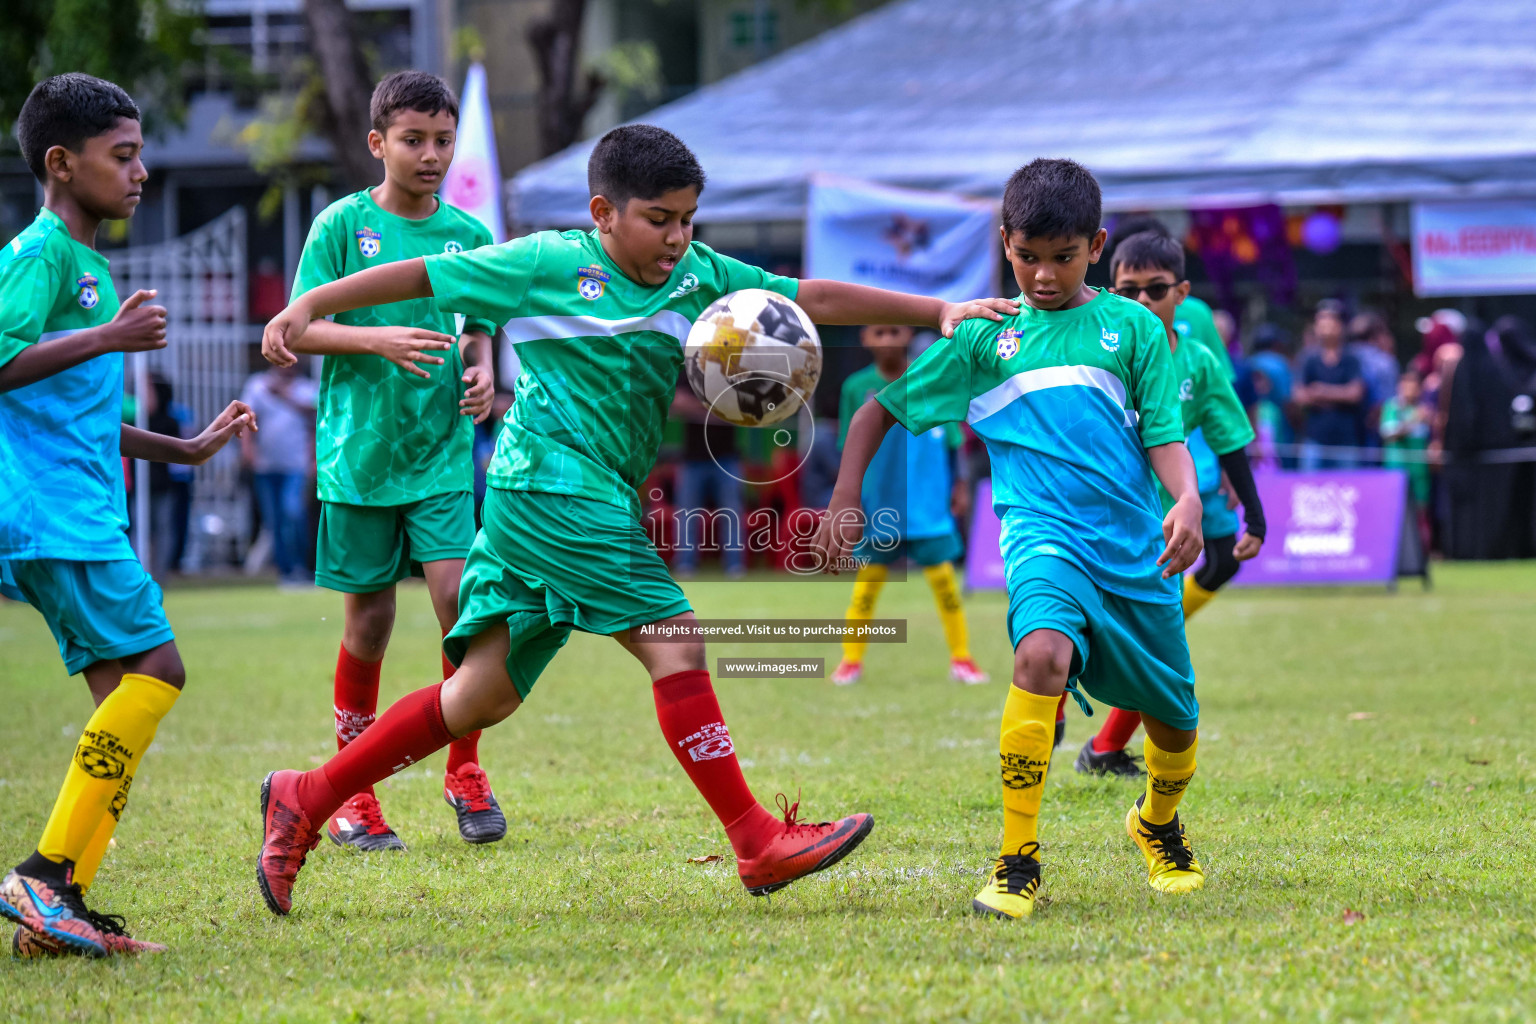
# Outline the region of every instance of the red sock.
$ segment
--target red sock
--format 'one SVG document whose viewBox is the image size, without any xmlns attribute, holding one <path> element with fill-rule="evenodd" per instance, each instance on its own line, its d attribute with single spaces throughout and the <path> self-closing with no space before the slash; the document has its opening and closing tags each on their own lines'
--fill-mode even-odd
<svg viewBox="0 0 1536 1024">
<path fill-rule="evenodd" d="M 481 735 L 481 730 L 476 730 L 452 741 L 449 746 L 446 772 L 451 775 L 457 771 L 463 764 L 478 764 L 478 741 Z M 456 669 L 445 653 L 442 657 L 443 678 L 446 680 L 453 675 Z"/>
<path fill-rule="evenodd" d="M 366 662 L 356 658 L 341 644 L 339 651 L 334 681 L 333 698 L 334 720 L 338 751 L 343 749 L 375 721 L 382 662 Z M 371 787 L 367 792 L 372 795 Z"/>
<path fill-rule="evenodd" d="M 346 798 L 426 757 L 453 740 L 443 720 L 440 698 L 442 684 L 438 683 L 407 695 L 388 708 L 371 727 L 321 767 L 304 773 L 298 783 L 298 798 L 311 823 L 317 824 L 329 818 Z"/>
<path fill-rule="evenodd" d="M 752 856 L 777 833 L 779 823 L 754 797 L 744 779 L 707 670 L 693 670 L 676 673 L 656 681 L 653 690 L 661 730 L 674 755 L 724 826 L 737 856 Z"/>
<path fill-rule="evenodd" d="M 1140 713 L 1117 708 L 1111 708 L 1102 727 L 1092 741 L 1092 751 L 1100 754 L 1115 750 L 1123 750 L 1141 721 Z"/>
<path fill-rule="evenodd" d="M 1065 708 L 1067 700 L 1067 696 L 1064 692 L 1059 702 L 1056 711 L 1056 722 L 1063 722 L 1065 719 Z"/>
</svg>

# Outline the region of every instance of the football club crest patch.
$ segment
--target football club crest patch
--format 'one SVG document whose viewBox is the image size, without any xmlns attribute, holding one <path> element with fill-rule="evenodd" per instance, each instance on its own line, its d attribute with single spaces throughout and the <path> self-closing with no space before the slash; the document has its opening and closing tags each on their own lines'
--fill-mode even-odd
<svg viewBox="0 0 1536 1024">
<path fill-rule="evenodd" d="M 580 296 L 590 301 L 594 301 L 604 294 L 605 286 L 611 275 L 600 267 L 594 265 L 577 269 L 578 282 L 577 291 Z"/>
<path fill-rule="evenodd" d="M 1100 343 L 1102 348 L 1110 353 L 1117 352 L 1120 346 L 1120 332 L 1110 332 L 1105 328 L 1101 328 L 1101 334 Z"/>
<path fill-rule="evenodd" d="M 77 301 L 81 307 L 88 310 L 97 306 L 100 300 L 98 288 L 99 280 L 93 275 L 87 274 L 78 279 L 76 283 L 79 290 Z"/>
<path fill-rule="evenodd" d="M 1005 360 L 1010 359 L 1019 352 L 1019 341 L 1022 332 L 1018 329 L 1008 328 L 999 332 L 996 336 L 996 351 L 999 358 Z"/>
<path fill-rule="evenodd" d="M 381 233 L 365 227 L 355 232 L 360 252 L 364 258 L 372 258 L 378 256 L 381 250 Z"/>
</svg>

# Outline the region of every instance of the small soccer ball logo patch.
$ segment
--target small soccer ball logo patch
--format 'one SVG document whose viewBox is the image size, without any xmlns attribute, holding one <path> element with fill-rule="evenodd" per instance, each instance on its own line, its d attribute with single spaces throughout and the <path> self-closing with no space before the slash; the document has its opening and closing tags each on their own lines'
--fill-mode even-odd
<svg viewBox="0 0 1536 1024">
<path fill-rule="evenodd" d="M 100 300 L 98 288 L 99 281 L 94 275 L 86 275 L 77 280 L 77 286 L 79 290 L 77 301 L 81 307 L 88 310 L 97 306 Z"/>
<path fill-rule="evenodd" d="M 359 251 L 364 258 L 372 258 L 378 256 L 381 250 L 381 234 L 368 228 L 362 228 L 355 233 L 358 241 Z"/>
<path fill-rule="evenodd" d="M 589 301 L 595 301 L 603 296 L 606 283 L 610 278 L 609 273 L 597 266 L 580 267 L 577 272 L 578 281 L 577 290 L 580 296 Z"/>
<path fill-rule="evenodd" d="M 1018 353 L 1021 333 L 1018 329 L 1008 328 L 999 332 L 996 337 L 996 350 L 998 358 L 1005 360 L 1010 359 Z"/>
<path fill-rule="evenodd" d="M 1120 346 L 1120 332 L 1109 332 L 1106 328 L 1101 328 L 1101 334 L 1100 343 L 1102 348 L 1107 351 L 1112 353 L 1117 352 Z"/>
<path fill-rule="evenodd" d="M 75 758 L 77 766 L 92 778 L 104 780 L 113 780 L 122 778 L 125 773 L 126 765 L 124 761 L 109 751 L 96 747 L 89 747 L 82 744 L 76 749 Z"/>
</svg>

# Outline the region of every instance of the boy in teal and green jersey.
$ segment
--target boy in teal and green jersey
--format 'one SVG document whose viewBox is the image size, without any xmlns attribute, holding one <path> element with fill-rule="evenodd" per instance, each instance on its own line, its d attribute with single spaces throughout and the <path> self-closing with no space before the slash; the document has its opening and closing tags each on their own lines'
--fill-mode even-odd
<svg viewBox="0 0 1536 1024">
<path fill-rule="evenodd" d="M 185 674 L 158 588 L 129 545 L 123 457 L 198 466 L 245 429 L 255 429 L 255 416 L 235 401 L 200 436 L 184 441 L 121 424 L 125 353 L 158 350 L 166 345 L 166 310 L 146 303 L 156 293 L 140 290 L 119 304 L 107 258 L 94 248 L 100 223 L 132 217 L 147 178 L 138 108 L 119 86 L 82 74 L 64 74 L 38 83 L 19 111 L 16 130 L 23 156 L 44 190 L 44 209 L 0 252 L 0 594 L 33 605 L 52 631 L 68 674 L 82 674 L 96 703 L 35 851 L 0 880 L 0 916 L 19 924 L 12 938 L 12 954 L 27 958 L 73 953 L 97 957 L 163 951 L 166 947 L 128 937 L 121 917 L 98 913 L 83 904 L 126 805 L 143 757 L 184 685 Z"/>
<path fill-rule="evenodd" d="M 1239 540 L 1237 518 L 1219 489 L 1208 496 L 1202 489 L 1203 530 L 1220 529 L 1220 534 L 1204 533 L 1205 557 L 1200 567 L 1184 579 L 1183 604 L 1186 619 L 1235 573 L 1237 564 L 1258 555 L 1267 528 L 1246 452 L 1256 435 L 1223 365 L 1208 348 L 1193 341 L 1179 327 L 1179 316 L 1188 304 L 1183 247 L 1165 233 L 1151 230 L 1127 237 L 1115 250 L 1111 270 L 1115 293 L 1140 302 L 1155 313 L 1166 327 L 1172 354 L 1185 435 L 1203 435 L 1203 448 L 1217 464 L 1216 479 L 1225 475 L 1243 509 L 1247 527 Z M 1075 766 L 1079 772 L 1139 777 L 1142 771 L 1124 749 L 1141 719 L 1135 711 L 1113 707 L 1096 736 L 1081 747 Z M 1213 519 L 1210 503 L 1219 503 L 1223 518 Z M 1161 495 L 1165 509 L 1172 504 L 1166 490 Z"/>
<path fill-rule="evenodd" d="M 1151 887 L 1162 892 L 1186 892 L 1204 883 L 1176 811 L 1194 771 L 1198 706 L 1179 602 L 1178 576 L 1199 555 L 1201 511 L 1194 468 L 1184 446 L 1176 379 L 1163 325 L 1142 305 L 1082 283 L 1104 247 L 1100 188 L 1088 170 L 1069 160 L 1040 159 L 1016 171 L 1003 190 L 1003 249 L 1022 290 L 1019 312 L 999 325 L 967 320 L 950 341 L 937 343 L 857 413 L 847 435 L 839 477 L 813 551 L 830 566 L 838 566 L 858 537 L 860 482 L 890 428 L 899 423 L 915 435 L 947 422 L 965 421 L 988 447 L 1009 595 L 1008 625 L 1016 662 L 999 732 L 1004 838 L 988 883 L 971 903 L 976 912 L 1015 919 L 1033 913 L 1041 878 L 1037 821 L 1051 756 L 1056 708 L 1063 693 L 1083 690 L 1107 704 L 1143 712 L 1147 729 L 1148 785 L 1127 812 L 1126 830 L 1143 855 Z M 1157 495 L 1158 481 L 1177 499 L 1165 514 Z"/>
<path fill-rule="evenodd" d="M 323 354 L 316 427 L 316 472 L 322 511 L 316 556 L 316 583 L 344 594 L 345 623 L 334 679 L 334 724 L 339 749 L 356 739 L 376 718 L 380 670 L 396 615 L 395 585 L 420 562 L 441 629 L 446 633 L 457 619 L 462 568 L 474 538 L 474 424 L 488 417 L 494 389 L 490 363 L 494 323 L 441 310 L 429 299 L 410 299 L 346 311 L 307 333 L 293 351 Z M 482 222 L 435 196 L 453 155 L 459 105 L 441 78 L 420 72 L 399 72 L 381 80 L 372 97 L 369 148 L 385 165 L 385 182 L 336 201 L 315 219 L 301 257 L 292 297 L 371 267 L 429 255 L 470 251 L 492 242 Z M 444 798 L 455 811 L 461 837 L 471 843 L 495 842 L 505 835 L 506 823 L 478 757 L 478 731 L 451 743 L 444 781 Z M 330 818 L 326 833 L 335 844 L 370 851 L 405 849 L 370 788 L 352 795 Z"/>
<path fill-rule="evenodd" d="M 1004 299 L 958 304 L 829 281 L 799 281 L 766 273 L 692 241 L 692 222 L 705 181 L 697 160 L 678 138 L 652 125 L 628 125 L 610 131 L 593 148 L 588 171 L 594 231 L 541 231 L 503 245 L 371 268 L 303 295 L 268 325 L 263 345 L 276 350 L 306 333 L 317 317 L 383 302 L 432 297 L 440 309 L 498 322 L 518 348 L 522 370 L 488 473 L 482 526 L 465 566 L 459 618 L 443 645 L 457 669 L 449 679 L 409 695 L 388 709 L 366 733 L 319 769 L 273 772 L 262 786 L 264 840 L 258 863 L 258 883 L 273 913 L 289 912 L 294 881 L 326 818 L 352 793 L 414 763 L 457 737 L 503 720 L 525 702 L 540 675 L 574 630 L 614 636 L 648 671 L 664 740 L 726 830 L 743 884 L 754 896 L 771 893 L 848 855 L 873 828 L 867 813 L 811 825 L 782 797 L 783 820 L 765 810 L 748 788 L 715 695 L 689 601 L 671 577 L 641 523 L 638 489 L 653 467 L 684 360 L 683 343 L 694 321 L 719 297 L 746 288 L 764 288 L 797 302 L 815 322 L 836 324 L 903 323 L 951 331 L 966 316 L 997 318 L 1015 306 Z M 590 680 L 598 703 L 608 680 Z M 624 865 L 615 866 L 617 885 L 629 885 Z"/>
<path fill-rule="evenodd" d="M 915 438 L 893 433 L 887 437 L 863 485 L 860 504 L 871 527 L 854 557 L 860 564 L 846 616 L 849 625 L 870 620 L 892 564 L 904 556 L 920 567 L 934 594 L 949 651 L 951 679 L 972 685 L 990 681 L 972 659 L 962 599 L 953 563 L 963 550 L 952 509 L 970 496 L 953 470 L 962 438 L 958 425 L 946 424 Z M 862 328 L 860 340 L 874 362 L 849 376 L 840 391 L 840 446 L 854 414 L 866 401 L 906 371 L 914 333 L 910 327 L 882 325 Z M 854 639 L 843 641 L 843 658 L 831 676 L 835 685 L 850 685 L 860 681 L 867 641 Z"/>
</svg>

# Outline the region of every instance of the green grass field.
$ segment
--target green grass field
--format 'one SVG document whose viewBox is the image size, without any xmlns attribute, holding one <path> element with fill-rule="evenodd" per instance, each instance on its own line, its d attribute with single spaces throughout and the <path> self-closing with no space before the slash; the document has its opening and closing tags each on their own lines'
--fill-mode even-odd
<svg viewBox="0 0 1536 1024">
<path fill-rule="evenodd" d="M 1535 1018 L 1536 901 L 1530 896 L 1536 821 L 1536 567 L 1442 567 L 1433 590 L 1225 593 L 1190 630 L 1203 707 L 1200 769 L 1183 811 L 1209 884 L 1188 898 L 1155 896 L 1121 824 L 1133 788 L 1071 771 L 1072 751 L 1092 729 L 1074 709 L 1048 783 L 1042 819 L 1046 898 L 1033 920 L 1005 924 L 972 917 L 968 907 L 1001 832 L 995 743 L 1009 662 L 1001 594 L 975 595 L 968 604 L 977 658 L 999 681 L 969 689 L 948 682 L 941 636 L 921 577 L 887 587 L 880 614 L 910 618 L 910 643 L 872 648 L 862 685 L 838 689 L 823 681 L 722 681 L 716 685 L 752 785 L 765 802 L 782 789 L 815 818 L 866 809 L 878 819 L 873 835 L 849 860 L 770 899 L 750 899 L 738 883 L 723 835 L 660 740 L 644 675 L 612 641 L 577 635 L 520 712 L 482 740 L 482 758 L 511 821 L 509 838 L 491 847 L 466 847 L 440 794 L 441 754 L 382 785 L 379 797 L 411 852 L 364 858 L 321 845 L 300 878 L 293 917 L 273 919 L 254 886 L 258 784 L 268 769 L 316 765 L 331 751 L 330 680 L 340 628 L 338 596 L 244 588 L 172 590 L 166 600 L 189 673 L 186 695 L 162 727 L 92 896 L 99 908 L 127 915 L 136 934 L 172 944 L 170 955 L 136 960 L 0 962 L 0 1021 L 222 1021 L 621 1020 L 1520 1021 Z M 43 621 L 30 608 L 0 606 L 0 858 L 9 865 L 32 849 L 90 705 L 83 683 L 65 678 Z M 846 602 L 848 580 L 693 584 L 690 594 L 705 617 L 838 615 Z M 406 588 L 384 677 L 383 704 L 435 678 L 437 632 L 423 588 Z M 716 648 L 716 654 L 827 653 L 836 648 Z"/>
</svg>

